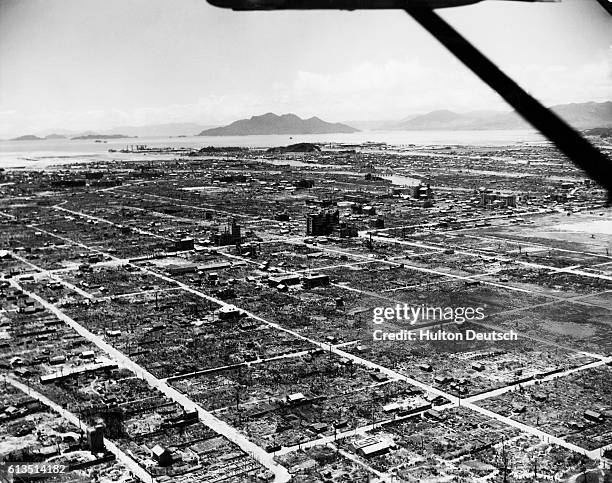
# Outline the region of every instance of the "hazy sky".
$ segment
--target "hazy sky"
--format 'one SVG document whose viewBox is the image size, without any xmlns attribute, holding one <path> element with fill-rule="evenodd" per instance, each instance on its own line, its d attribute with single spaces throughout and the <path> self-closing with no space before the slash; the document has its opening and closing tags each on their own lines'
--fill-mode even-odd
<svg viewBox="0 0 612 483">
<path fill-rule="evenodd" d="M 317 115 L 329 121 L 395 119 L 443 107 L 454 110 L 507 109 L 503 102 L 403 12 L 236 12 L 216 8 L 201 0 L 0 0 L 0 136 L 29 133 L 51 128 L 76 129 L 106 129 L 121 125 L 192 121 L 213 125 L 266 112 L 293 112 L 301 116 Z M 612 19 L 595 0 L 564 0 L 560 3 L 527 3 L 490 0 L 473 6 L 439 10 L 442 15 L 532 93 L 547 104 L 612 100 Z"/>
</svg>

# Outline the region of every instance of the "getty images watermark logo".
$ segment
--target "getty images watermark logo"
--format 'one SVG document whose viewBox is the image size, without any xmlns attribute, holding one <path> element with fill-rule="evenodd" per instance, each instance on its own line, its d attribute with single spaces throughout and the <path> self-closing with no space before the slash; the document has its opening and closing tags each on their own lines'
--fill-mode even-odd
<svg viewBox="0 0 612 483">
<path fill-rule="evenodd" d="M 373 311 L 373 323 L 378 325 L 388 322 L 400 322 L 414 325 L 418 322 L 436 321 L 453 322 L 457 324 L 462 324 L 467 321 L 483 320 L 485 317 L 484 307 L 447 307 L 420 305 L 397 304 L 395 307 L 375 307 Z"/>
<path fill-rule="evenodd" d="M 511 330 L 507 332 L 473 330 L 460 327 L 467 322 L 478 322 L 485 318 L 484 307 L 447 307 L 419 305 L 398 304 L 394 307 L 375 307 L 373 311 L 373 319 L 374 329 L 372 334 L 374 341 L 509 341 L 518 340 L 518 334 Z M 434 329 L 426 323 L 432 321 L 435 325 L 445 323 L 453 323 L 458 330 L 449 331 L 438 328 Z M 418 323 L 420 327 L 405 329 L 397 326 L 404 324 L 413 326 Z"/>
</svg>

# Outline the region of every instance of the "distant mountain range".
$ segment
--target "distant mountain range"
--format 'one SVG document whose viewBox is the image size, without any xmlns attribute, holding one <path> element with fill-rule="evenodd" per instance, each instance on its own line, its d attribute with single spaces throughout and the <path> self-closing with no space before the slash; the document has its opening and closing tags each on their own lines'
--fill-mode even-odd
<svg viewBox="0 0 612 483">
<path fill-rule="evenodd" d="M 529 128 L 529 124 L 525 121 L 515 112 L 476 111 L 467 113 L 458 113 L 447 110 L 439 110 L 420 115 L 414 116 L 386 127 L 387 129 L 406 130 L 501 130 Z M 575 128 L 586 129 L 597 127 L 607 127 L 612 126 L 612 101 L 598 103 L 593 102 L 556 105 L 551 107 L 553 111 Z"/>
<path fill-rule="evenodd" d="M 359 130 L 347 125 L 339 123 L 331 123 L 324 121 L 317 117 L 312 117 L 308 119 L 303 119 L 294 114 L 277 115 L 272 113 L 268 113 L 260 116 L 254 116 L 249 119 L 244 119 L 236 121 L 226 126 L 204 130 L 198 136 L 232 136 L 255 135 L 293 135 L 316 134 L 339 133 L 351 133 L 358 132 Z"/>
<path fill-rule="evenodd" d="M 43 140 L 45 139 L 34 135 L 24 135 L 14 138 L 10 139 L 10 141 L 36 141 Z"/>
<path fill-rule="evenodd" d="M 13 141 L 36 141 L 49 140 L 66 139 L 66 136 L 57 134 L 51 134 L 44 137 L 40 137 L 35 135 L 24 135 L 9 140 Z"/>
<path fill-rule="evenodd" d="M 193 136 L 197 131 L 199 136 L 230 136 L 279 134 L 284 135 L 351 133 L 366 130 L 498 130 L 529 129 L 530 127 L 516 112 L 486 111 L 475 111 L 464 113 L 459 113 L 448 110 L 438 110 L 423 114 L 414 115 L 398 121 L 349 121 L 345 123 L 329 123 L 317 117 L 302 119 L 294 114 L 277 115 L 270 113 L 236 121 L 224 127 L 213 127 L 191 122 L 117 127 L 111 130 L 77 132 L 58 129 L 48 130 L 14 138 L 10 141 L 36 141 L 48 139 L 116 139 L 132 137 L 180 137 Z M 612 127 L 612 101 L 598 103 L 594 102 L 555 105 L 550 108 L 572 126 L 581 130 Z"/>
<path fill-rule="evenodd" d="M 84 131 L 67 130 L 58 128 L 39 131 L 32 135 L 20 136 L 10 140 L 17 140 L 32 141 L 50 139 L 84 138 L 86 136 L 90 136 L 94 139 L 103 139 L 103 136 L 114 135 L 120 133 L 121 137 L 167 137 L 190 136 L 204 129 L 209 129 L 217 125 L 204 124 L 192 122 L 182 122 L 176 123 L 154 124 L 138 126 L 118 126 L 110 130 Z"/>
<path fill-rule="evenodd" d="M 116 139 L 129 138 L 138 136 L 130 136 L 123 134 L 104 134 L 87 132 L 83 134 L 72 137 L 69 138 L 72 140 L 95 140 Z M 25 135 L 10 139 L 10 141 L 38 141 L 51 140 L 68 139 L 68 136 L 59 134 L 50 134 L 43 137 L 35 135 Z"/>
</svg>

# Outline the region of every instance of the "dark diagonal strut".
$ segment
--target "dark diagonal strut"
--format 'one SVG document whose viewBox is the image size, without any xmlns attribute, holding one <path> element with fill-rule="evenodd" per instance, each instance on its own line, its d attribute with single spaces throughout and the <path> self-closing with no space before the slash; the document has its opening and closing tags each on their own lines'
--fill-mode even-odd
<svg viewBox="0 0 612 483">
<path fill-rule="evenodd" d="M 417 22 L 434 36 L 451 52 L 516 110 L 521 116 L 550 140 L 567 156 L 593 179 L 608 191 L 608 200 L 612 200 L 612 162 L 564 121 L 530 95 L 502 71 L 427 5 L 412 0 L 406 2 L 406 10 Z"/>
</svg>

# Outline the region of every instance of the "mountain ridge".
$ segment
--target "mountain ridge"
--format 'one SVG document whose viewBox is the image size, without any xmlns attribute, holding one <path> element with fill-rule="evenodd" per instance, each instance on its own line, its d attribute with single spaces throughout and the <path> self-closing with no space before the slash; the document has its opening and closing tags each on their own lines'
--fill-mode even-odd
<svg viewBox="0 0 612 483">
<path fill-rule="evenodd" d="M 254 135 L 273 135 L 277 134 L 284 135 L 321 134 L 342 133 L 351 133 L 358 132 L 359 130 L 345 124 L 339 123 L 329 123 L 315 116 L 307 119 L 303 119 L 292 113 L 279 115 L 269 112 L 262 115 L 254 116 L 248 119 L 241 119 L 233 122 L 228 125 L 201 131 L 197 136 L 231 136 Z"/>
<path fill-rule="evenodd" d="M 458 113 L 447 110 L 438 110 L 410 117 L 389 127 L 394 130 L 508 130 L 529 128 L 529 124 L 516 112 L 475 111 L 464 113 Z M 562 104 L 549 107 L 554 112 L 576 129 L 588 129 L 596 127 L 607 127 L 612 126 L 612 100 L 599 103 L 595 102 Z"/>
</svg>

